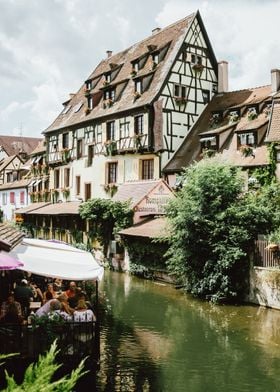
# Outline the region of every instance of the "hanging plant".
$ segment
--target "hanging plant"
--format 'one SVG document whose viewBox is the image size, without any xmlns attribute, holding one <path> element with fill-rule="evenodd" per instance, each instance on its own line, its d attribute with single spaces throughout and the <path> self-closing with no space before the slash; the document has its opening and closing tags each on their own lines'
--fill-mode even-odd
<svg viewBox="0 0 280 392">
<path fill-rule="evenodd" d="M 70 189 L 68 188 L 63 188 L 62 191 L 63 196 L 65 199 L 67 201 L 70 195 Z"/>
<path fill-rule="evenodd" d="M 112 156 L 116 154 L 117 152 L 117 145 L 115 141 L 113 140 L 108 140 L 104 143 L 105 151 L 104 155 L 107 156 Z"/>
<path fill-rule="evenodd" d="M 245 157 L 254 156 L 253 149 L 254 148 L 248 145 L 242 145 L 239 150 L 240 150 L 241 154 Z"/>
</svg>

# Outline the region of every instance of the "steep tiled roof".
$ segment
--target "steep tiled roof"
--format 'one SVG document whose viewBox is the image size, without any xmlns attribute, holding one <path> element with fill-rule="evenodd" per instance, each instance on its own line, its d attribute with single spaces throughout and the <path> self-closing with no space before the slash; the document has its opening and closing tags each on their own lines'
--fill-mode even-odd
<svg viewBox="0 0 280 392">
<path fill-rule="evenodd" d="M 0 135 L 0 147 L 1 145 L 9 156 L 20 154 L 18 153 L 23 152 L 24 152 L 28 154 L 29 155 L 35 148 L 42 139 L 40 138 L 36 138 L 17 136 L 6 136 Z"/>
<path fill-rule="evenodd" d="M 24 214 L 31 213 L 31 212 L 46 206 L 52 203 L 48 202 L 39 202 L 37 203 L 33 203 L 25 207 L 15 210 L 15 213 L 18 214 Z"/>
<path fill-rule="evenodd" d="M 155 218 L 135 225 L 129 228 L 121 230 L 119 234 L 127 236 L 134 236 L 152 238 L 157 238 L 162 237 L 167 235 L 168 231 L 167 226 L 167 222 L 166 218 L 160 217 L 162 218 Z"/>
<path fill-rule="evenodd" d="M 84 111 L 87 101 L 85 97 L 84 88 L 84 84 L 79 90 L 68 102 L 67 105 L 70 109 L 66 114 L 60 114 L 51 125 L 47 128 L 45 132 L 50 132 L 57 129 L 62 128 L 97 118 L 114 114 L 114 113 L 137 108 L 149 103 L 153 100 L 159 91 L 183 42 L 189 27 L 196 14 L 191 14 L 185 18 L 165 28 L 127 49 L 101 61 L 88 79 L 98 81 L 96 85 L 90 92 L 99 102 L 87 116 Z M 138 99 L 134 100 L 134 82 L 131 76 L 132 66 L 132 62 L 142 57 L 148 56 L 153 50 L 158 50 L 164 47 L 168 48 L 167 53 L 162 61 L 153 69 L 152 57 L 150 56 L 141 70 L 138 72 L 137 77 L 147 75 L 151 75 L 152 79 L 149 87 Z M 116 100 L 112 106 L 104 109 L 101 98 L 104 88 L 102 75 L 113 70 L 117 70 L 119 66 L 119 71 L 117 75 L 110 85 L 120 90 L 120 98 L 116 97 Z M 75 112 L 81 103 L 84 106 L 79 110 Z M 119 91 L 116 91 L 117 96 Z M 124 89 L 121 93 L 122 87 Z"/>
<path fill-rule="evenodd" d="M 16 157 L 16 155 L 12 155 L 14 156 L 10 156 L 4 159 L 0 162 L 0 172 L 6 168 Z M 20 159 L 19 156 L 18 158 Z"/>
<path fill-rule="evenodd" d="M 16 181 L 9 183 L 5 183 L 7 184 L 0 185 L 0 190 L 6 190 L 20 188 L 24 188 L 28 186 L 31 181 L 30 179 L 21 179 L 23 180 Z"/>
<path fill-rule="evenodd" d="M 58 215 L 79 214 L 79 207 L 81 203 L 79 202 L 61 202 L 63 203 L 48 204 L 42 207 L 31 211 L 26 213 L 32 214 L 41 215 Z"/>
<path fill-rule="evenodd" d="M 130 200 L 131 202 L 131 206 L 132 208 L 136 206 L 142 199 L 158 185 L 162 180 L 148 180 L 146 181 L 133 181 L 124 183 L 119 186 L 118 189 L 117 193 L 114 195 L 113 200 L 116 201 L 122 201 L 122 202 Z"/>
<path fill-rule="evenodd" d="M 280 140 L 280 101 L 276 101 L 273 105 L 271 115 L 271 120 L 266 141 L 271 142 L 279 142 Z"/>
<path fill-rule="evenodd" d="M 0 250 L 10 251 L 13 247 L 20 243 L 23 238 L 25 234 L 17 229 L 7 224 L 0 224 Z"/>
<path fill-rule="evenodd" d="M 246 108 L 258 104 L 271 100 L 271 85 L 237 91 L 229 92 L 221 94 L 217 94 L 205 108 L 179 148 L 164 168 L 163 172 L 179 172 L 185 167 L 197 160 L 201 159 L 201 155 L 200 134 L 218 134 L 224 132 L 228 133 L 228 138 L 221 148 L 225 149 L 229 149 L 232 138 L 232 133 L 235 129 L 237 131 L 257 129 L 268 124 L 268 119 L 264 114 L 260 114 L 257 119 L 250 121 L 247 116 Z M 240 154 L 235 145 L 231 158 L 237 165 L 246 166 L 251 159 L 254 159 L 255 165 L 268 163 L 264 149 L 262 148 L 256 152 L 256 158 L 244 158 Z M 236 109 L 241 109 L 241 118 L 238 122 L 230 124 L 227 116 L 230 111 Z M 216 128 L 211 128 L 210 121 L 212 114 L 217 112 L 222 113 L 224 117 Z M 230 153 L 225 151 L 223 154 L 227 155 Z"/>
<path fill-rule="evenodd" d="M 31 153 L 30 155 L 35 155 L 44 153 L 46 151 L 46 147 L 45 140 L 41 140 L 36 147 Z"/>
</svg>

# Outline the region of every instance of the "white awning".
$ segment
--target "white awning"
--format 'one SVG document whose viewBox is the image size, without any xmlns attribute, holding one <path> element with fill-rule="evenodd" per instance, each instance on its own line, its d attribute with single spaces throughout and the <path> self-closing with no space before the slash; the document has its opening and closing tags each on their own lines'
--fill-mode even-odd
<svg viewBox="0 0 280 392">
<path fill-rule="evenodd" d="M 216 139 L 216 137 L 214 136 L 210 136 L 212 137 L 202 137 L 200 138 L 200 142 L 211 141 L 217 140 Z"/>
<path fill-rule="evenodd" d="M 22 242 L 9 252 L 9 255 L 14 257 L 25 264 L 18 269 L 43 276 L 68 280 L 80 281 L 81 280 L 101 280 L 105 269 L 98 263 L 90 252 L 83 251 L 64 243 L 33 239 L 28 239 L 24 238 Z"/>
<path fill-rule="evenodd" d="M 33 185 L 34 186 L 36 186 L 42 182 L 42 179 L 40 179 L 36 181 L 35 182 Z"/>
</svg>

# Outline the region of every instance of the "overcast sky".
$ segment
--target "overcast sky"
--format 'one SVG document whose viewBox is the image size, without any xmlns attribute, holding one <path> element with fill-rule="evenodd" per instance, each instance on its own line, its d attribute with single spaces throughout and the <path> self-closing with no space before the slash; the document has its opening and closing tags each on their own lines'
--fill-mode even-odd
<svg viewBox="0 0 280 392">
<path fill-rule="evenodd" d="M 280 0 L 211 0 L 207 1 L 193 0 L 69 0 L 0 0 L 0 134 L 9 134 L 40 137 L 41 133 L 54 119 L 62 108 L 62 102 L 66 100 L 71 92 L 76 91 L 102 58 L 106 57 L 105 50 L 119 51 L 148 36 L 155 27 L 163 27 L 199 9 L 215 53 L 218 60 L 229 60 L 230 90 L 234 90 L 270 84 L 270 69 L 280 67 L 280 39 L 279 30 Z"/>
</svg>

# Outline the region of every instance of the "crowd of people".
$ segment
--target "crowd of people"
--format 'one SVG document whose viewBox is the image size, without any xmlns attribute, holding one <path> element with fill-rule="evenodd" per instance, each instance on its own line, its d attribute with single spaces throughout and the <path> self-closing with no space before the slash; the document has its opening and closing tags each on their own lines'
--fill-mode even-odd
<svg viewBox="0 0 280 392">
<path fill-rule="evenodd" d="M 18 281 L 13 290 L 8 295 L 1 305 L 0 316 L 0 323 L 5 323 L 22 324 L 27 323 L 30 317 L 34 316 L 39 318 L 44 316 L 49 318 L 58 317 L 66 321 L 83 322 L 94 322 L 96 319 L 92 306 L 85 291 L 74 282 L 65 282 L 60 279 L 56 279 L 47 282 L 43 279 L 36 279 L 30 275 L 29 279 L 25 277 Z M 37 307 L 35 314 L 33 311 L 35 302 Z"/>
</svg>

